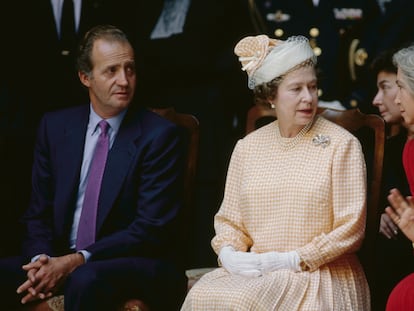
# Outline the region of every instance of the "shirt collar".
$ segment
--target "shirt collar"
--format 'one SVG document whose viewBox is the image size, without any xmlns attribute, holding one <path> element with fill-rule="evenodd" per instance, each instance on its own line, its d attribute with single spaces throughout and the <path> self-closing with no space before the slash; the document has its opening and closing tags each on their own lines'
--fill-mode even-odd
<svg viewBox="0 0 414 311">
<path fill-rule="evenodd" d="M 125 109 L 117 115 L 113 117 L 106 119 L 104 119 L 108 122 L 113 133 L 117 133 L 124 117 L 127 110 L 128 109 Z M 90 109 L 89 124 L 92 129 L 92 134 L 95 132 L 98 124 L 102 119 L 94 110 L 92 106 L 93 105 L 90 105 Z"/>
</svg>

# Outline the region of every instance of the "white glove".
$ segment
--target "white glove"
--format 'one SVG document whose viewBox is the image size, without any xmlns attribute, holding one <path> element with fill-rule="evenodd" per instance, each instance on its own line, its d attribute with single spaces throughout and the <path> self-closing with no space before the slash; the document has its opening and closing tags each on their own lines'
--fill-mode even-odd
<svg viewBox="0 0 414 311">
<path fill-rule="evenodd" d="M 296 251 L 284 252 L 276 252 L 274 251 L 258 254 L 256 254 L 260 257 L 261 267 L 261 272 L 266 273 L 281 269 L 288 269 L 292 270 L 296 272 L 301 271 L 300 264 L 300 257 Z"/>
<path fill-rule="evenodd" d="M 222 265 L 229 273 L 234 274 L 240 275 L 248 277 L 257 277 L 261 276 L 260 267 L 261 263 L 257 253 L 251 252 L 245 252 L 237 251 L 231 246 L 224 246 L 220 251 L 219 255 L 219 259 Z"/>
</svg>

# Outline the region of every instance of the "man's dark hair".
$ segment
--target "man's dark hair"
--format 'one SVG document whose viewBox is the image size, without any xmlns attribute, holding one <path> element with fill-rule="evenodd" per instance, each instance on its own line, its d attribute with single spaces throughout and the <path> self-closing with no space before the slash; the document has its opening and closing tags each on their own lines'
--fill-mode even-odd
<svg viewBox="0 0 414 311">
<path fill-rule="evenodd" d="M 89 75 L 91 74 L 93 67 L 92 59 L 91 56 L 93 47 L 96 40 L 103 39 L 107 41 L 120 42 L 131 44 L 130 43 L 126 35 L 123 31 L 116 27 L 111 25 L 99 25 L 90 29 L 84 36 L 79 45 L 77 61 L 77 69 Z"/>
</svg>

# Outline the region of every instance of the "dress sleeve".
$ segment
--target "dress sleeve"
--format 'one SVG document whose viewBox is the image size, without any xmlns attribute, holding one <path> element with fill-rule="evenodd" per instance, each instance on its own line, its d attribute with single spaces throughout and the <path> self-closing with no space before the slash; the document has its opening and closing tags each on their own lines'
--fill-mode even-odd
<svg viewBox="0 0 414 311">
<path fill-rule="evenodd" d="M 332 230 L 329 232 L 325 232 L 317 236 L 310 242 L 297 250 L 301 258 L 305 263 L 308 268 L 312 271 L 317 269 L 322 265 L 335 260 L 342 255 L 356 252 L 361 245 L 365 232 L 367 188 L 366 183 L 366 166 L 361 146 L 357 138 L 353 137 L 352 138 L 342 142 L 336 147 L 332 161 L 332 169 L 331 184 L 332 186 L 331 197 Z"/>
<path fill-rule="evenodd" d="M 243 140 L 239 140 L 236 145 L 233 151 L 228 169 L 223 201 L 219 210 L 214 219 L 215 235 L 211 243 L 214 250 L 218 255 L 221 248 L 227 245 L 231 245 L 236 249 L 240 251 L 247 251 L 253 243 L 243 223 L 240 208 L 240 190 L 241 182 L 243 179 Z"/>
</svg>

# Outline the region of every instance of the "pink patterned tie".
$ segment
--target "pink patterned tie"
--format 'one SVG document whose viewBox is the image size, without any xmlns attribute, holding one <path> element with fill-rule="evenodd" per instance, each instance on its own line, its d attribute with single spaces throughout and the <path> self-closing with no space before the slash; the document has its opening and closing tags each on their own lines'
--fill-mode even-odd
<svg viewBox="0 0 414 311">
<path fill-rule="evenodd" d="M 99 195 L 106 161 L 109 148 L 109 137 L 107 133 L 110 125 L 104 120 L 99 121 L 99 127 L 101 128 L 101 132 L 97 142 L 90 167 L 88 179 L 84 197 L 83 205 L 78 228 L 76 246 L 76 250 L 81 250 L 95 241 L 96 225 L 96 219 Z"/>
</svg>

